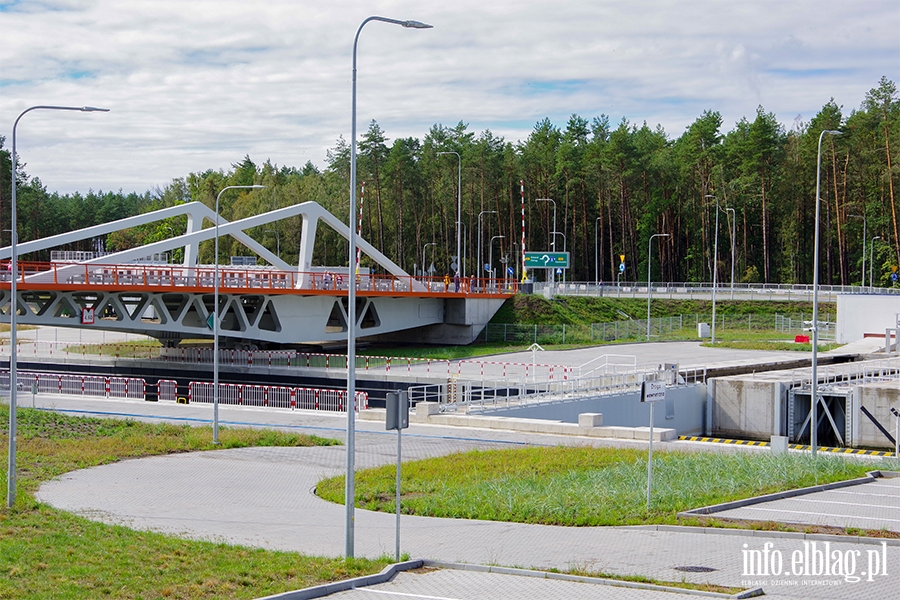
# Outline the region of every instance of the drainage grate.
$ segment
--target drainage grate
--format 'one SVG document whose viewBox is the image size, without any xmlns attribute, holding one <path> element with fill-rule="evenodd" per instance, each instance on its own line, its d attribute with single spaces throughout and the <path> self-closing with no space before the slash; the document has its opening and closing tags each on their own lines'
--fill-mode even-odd
<svg viewBox="0 0 900 600">
<path fill-rule="evenodd" d="M 684 572 L 699 573 L 706 573 L 716 571 L 717 569 L 709 567 L 701 566 L 678 566 L 673 569 Z"/>
</svg>

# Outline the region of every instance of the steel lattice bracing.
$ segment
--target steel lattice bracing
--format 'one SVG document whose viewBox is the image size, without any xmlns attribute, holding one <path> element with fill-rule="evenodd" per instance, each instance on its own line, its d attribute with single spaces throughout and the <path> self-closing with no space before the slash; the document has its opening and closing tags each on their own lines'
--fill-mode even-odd
<svg viewBox="0 0 900 600">
<path fill-rule="evenodd" d="M 219 235 L 231 235 L 274 267 L 219 267 L 219 310 L 223 337 L 246 342 L 300 343 L 345 341 L 348 321 L 346 306 L 347 287 L 354 279 L 358 290 L 357 329 L 361 337 L 379 336 L 419 327 L 445 323 L 446 301 L 450 299 L 457 303 L 449 320 L 455 325 L 479 328 L 515 289 L 513 280 L 452 281 L 415 279 L 362 239 L 358 245 L 387 275 L 360 274 L 354 277 L 348 267 L 336 267 L 329 273 L 311 266 L 316 230 L 320 219 L 347 238 L 350 229 L 316 203 L 309 202 L 229 223 L 220 218 Z M 48 249 L 174 216 L 188 215 L 186 234 L 136 248 L 74 263 L 19 263 L 17 304 L 22 324 L 97 328 L 138 333 L 166 340 L 209 337 L 214 298 L 214 267 L 197 265 L 197 244 L 214 238 L 214 228 L 201 229 L 204 218 L 213 221 L 216 215 L 202 203 L 191 203 L 19 245 L 20 254 Z M 250 237 L 244 230 L 298 215 L 303 221 L 297 268 L 290 266 Z M 175 265 L 141 262 L 141 258 L 184 247 L 185 264 Z M 11 268 L 4 273 L 7 285 L 0 285 L 0 316 L 9 319 Z M 478 324 L 466 317 L 471 302 Z M 0 249 L 0 259 L 10 257 L 9 247 Z"/>
</svg>

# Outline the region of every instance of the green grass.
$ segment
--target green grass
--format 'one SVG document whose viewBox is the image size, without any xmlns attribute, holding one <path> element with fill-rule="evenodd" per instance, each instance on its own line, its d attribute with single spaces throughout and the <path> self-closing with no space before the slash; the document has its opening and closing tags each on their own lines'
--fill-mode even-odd
<svg viewBox="0 0 900 600">
<path fill-rule="evenodd" d="M 563 324 L 572 325 L 620 321 L 629 317 L 637 320 L 646 319 L 647 304 L 646 299 L 632 298 L 606 298 L 571 296 L 557 296 L 552 301 L 537 295 L 519 294 L 507 300 L 493 318 L 491 323 L 546 324 Z M 716 302 L 717 315 L 729 317 L 786 314 L 812 314 L 812 302 L 764 301 L 734 301 L 721 299 Z M 651 301 L 651 317 L 656 318 L 680 315 L 711 315 L 712 303 L 707 300 L 673 300 L 662 298 Z M 819 302 L 821 319 L 826 320 L 828 315 L 834 313 L 834 304 Z"/>
<path fill-rule="evenodd" d="M 834 456 L 811 457 L 803 454 L 658 452 L 654 454 L 654 492 L 651 510 L 646 507 L 647 454 L 644 450 L 579 447 L 554 447 L 472 452 L 403 464 L 402 509 L 405 514 L 572 526 L 628 525 L 678 522 L 677 512 L 757 495 L 857 477 L 874 468 L 900 469 L 898 461 L 886 461 L 878 466 Z M 361 508 L 394 512 L 395 467 L 387 466 L 358 472 L 356 482 L 356 502 Z M 320 482 L 316 491 L 321 497 L 339 503 L 343 501 L 343 478 L 337 477 Z"/>
<path fill-rule="evenodd" d="M 255 598 L 376 572 L 393 560 L 374 560 L 309 557 L 287 552 L 274 552 L 209 542 L 190 541 L 98 523 L 41 505 L 32 498 L 40 483 L 70 471 L 134 457 L 213 449 L 211 428 L 74 417 L 48 411 L 20 408 L 17 412 L 17 497 L 13 509 L 0 508 L 0 598 L 34 599 L 127 598 L 133 599 L 170 598 L 178 599 Z M 220 448 L 276 445 L 281 446 L 333 445 L 335 440 L 270 430 L 242 428 L 220 428 Z M 0 442 L 2 446 L 0 478 L 5 499 L 8 438 L 8 407 L 0 405 Z"/>
</svg>

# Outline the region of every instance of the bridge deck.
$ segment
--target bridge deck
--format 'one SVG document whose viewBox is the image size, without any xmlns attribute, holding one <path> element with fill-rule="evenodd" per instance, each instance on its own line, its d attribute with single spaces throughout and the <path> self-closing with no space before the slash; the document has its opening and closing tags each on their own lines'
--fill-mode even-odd
<svg viewBox="0 0 900 600">
<path fill-rule="evenodd" d="M 78 291 L 208 293 L 214 293 L 215 267 L 210 265 L 195 267 L 177 265 L 135 264 L 21 263 L 16 287 L 21 291 Z M 219 292 L 224 294 L 249 293 L 268 295 L 342 296 L 347 294 L 350 277 L 342 273 L 285 271 L 269 267 L 247 267 L 219 266 Z M 375 274 L 356 275 L 358 296 L 469 298 L 507 298 L 519 290 L 515 279 L 461 278 L 458 284 L 451 278 L 448 284 L 443 277 L 403 277 Z M 0 289 L 9 289 L 12 272 L 8 269 L 0 272 Z"/>
</svg>

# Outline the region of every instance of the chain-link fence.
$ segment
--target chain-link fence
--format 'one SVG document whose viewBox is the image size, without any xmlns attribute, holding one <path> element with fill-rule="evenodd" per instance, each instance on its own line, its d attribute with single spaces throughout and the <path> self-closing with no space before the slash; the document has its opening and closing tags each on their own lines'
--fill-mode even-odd
<svg viewBox="0 0 900 600">
<path fill-rule="evenodd" d="M 632 319 L 605 323 L 548 325 L 488 324 L 477 338 L 477 342 L 520 344 L 585 344 L 647 339 L 647 320 Z M 810 327 L 811 313 L 794 315 L 716 315 L 716 332 L 753 331 L 772 331 L 785 334 L 800 334 Z M 650 339 L 698 338 L 698 323 L 711 323 L 711 315 L 694 314 L 650 319 Z M 820 315 L 820 340 L 833 339 L 835 332 L 835 315 Z"/>
</svg>

